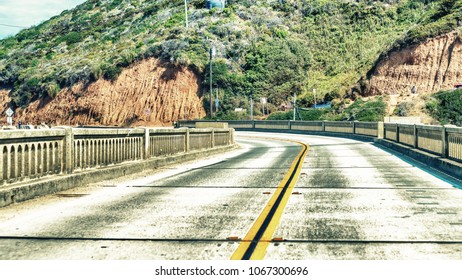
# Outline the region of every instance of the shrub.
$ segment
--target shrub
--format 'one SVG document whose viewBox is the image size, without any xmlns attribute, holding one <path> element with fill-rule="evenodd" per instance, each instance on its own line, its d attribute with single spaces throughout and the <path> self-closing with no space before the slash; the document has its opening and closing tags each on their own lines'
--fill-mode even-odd
<svg viewBox="0 0 462 280">
<path fill-rule="evenodd" d="M 69 45 L 81 42 L 84 38 L 84 36 L 82 33 L 78 32 L 71 32 L 67 34 L 58 39 L 58 43 L 65 42 L 66 42 L 67 45 Z"/>
<path fill-rule="evenodd" d="M 458 90 L 442 91 L 434 95 L 431 99 L 426 102 L 426 108 L 432 117 L 436 118 L 440 123 L 445 124 L 452 124 L 462 126 L 462 89 Z"/>
<path fill-rule="evenodd" d="M 299 111 L 299 116 L 297 113 L 295 120 L 300 120 L 300 116 L 302 121 L 314 121 L 323 120 L 327 119 L 327 116 L 331 113 L 331 109 L 305 109 Z M 271 113 L 269 117 L 268 116 L 268 120 L 293 120 L 293 110 L 285 112 L 277 112 Z"/>
<path fill-rule="evenodd" d="M 40 83 L 40 79 L 36 77 L 31 77 L 33 78 L 28 79 L 26 83 L 27 86 L 31 88 L 33 88 L 39 85 Z"/>
<path fill-rule="evenodd" d="M 118 77 L 122 71 L 123 69 L 120 67 L 112 65 L 104 65 L 101 67 L 102 73 L 103 71 L 103 76 L 106 80 L 115 81 Z"/>
<path fill-rule="evenodd" d="M 0 59 L 2 59 L 6 58 L 8 53 L 6 49 L 2 50 L 4 49 L 0 49 Z"/>
<path fill-rule="evenodd" d="M 38 29 L 39 28 L 34 27 L 27 29 L 26 29 L 20 32 L 16 37 L 19 42 L 27 40 L 31 40 L 39 36 L 40 34 L 40 33 Z"/>
<path fill-rule="evenodd" d="M 249 118 L 249 116 L 247 112 L 243 112 L 227 111 L 225 112 L 219 111 L 216 118 L 218 120 L 248 120 Z"/>
<path fill-rule="evenodd" d="M 108 9 L 111 10 L 115 8 L 120 5 L 123 0 L 111 0 L 113 1 L 109 4 Z"/>
<path fill-rule="evenodd" d="M 360 99 L 357 100 L 347 108 L 345 110 L 343 113 L 343 119 L 350 121 L 383 121 L 385 114 L 386 105 L 382 98 L 378 98 L 371 101 L 364 101 Z"/>
<path fill-rule="evenodd" d="M 412 104 L 408 102 L 401 102 L 396 108 L 394 112 L 395 115 L 399 116 L 404 117 L 408 116 L 409 111 L 412 107 Z"/>
<path fill-rule="evenodd" d="M 290 112 L 282 112 L 278 111 L 270 114 L 267 119 L 270 120 L 290 120 Z"/>
<path fill-rule="evenodd" d="M 45 89 L 47 93 L 48 96 L 52 98 L 55 98 L 57 94 L 58 94 L 60 90 L 60 86 L 55 82 L 51 82 L 45 85 Z"/>
</svg>

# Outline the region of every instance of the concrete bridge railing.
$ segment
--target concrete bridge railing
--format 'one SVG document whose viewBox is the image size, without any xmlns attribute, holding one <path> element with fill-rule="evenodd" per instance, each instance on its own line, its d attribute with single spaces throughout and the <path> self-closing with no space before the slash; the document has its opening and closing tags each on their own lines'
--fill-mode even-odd
<svg viewBox="0 0 462 280">
<path fill-rule="evenodd" d="M 221 146 L 234 145 L 233 129 L 166 129 L 144 128 L 122 129 L 103 129 L 62 127 L 53 129 L 33 130 L 20 130 L 0 131 L 0 149 L 2 153 L 0 160 L 0 184 L 14 183 L 56 174 L 69 174 L 95 168 L 119 164 L 124 162 L 145 160 L 156 157 L 187 153 L 193 151 L 209 149 Z"/>
<path fill-rule="evenodd" d="M 392 123 L 374 122 L 342 122 L 320 121 L 226 121 L 229 127 L 239 130 L 287 130 L 297 132 L 324 133 L 332 133 L 341 136 L 356 135 L 384 139 L 401 144 L 407 147 L 423 151 L 445 158 L 459 162 L 462 162 L 462 128 L 452 127 L 421 125 L 412 125 Z M 195 127 L 195 121 L 179 121 L 181 127 Z"/>
<path fill-rule="evenodd" d="M 244 121 L 233 121 L 219 121 L 222 122 L 227 122 L 230 128 L 239 129 L 285 130 L 321 132 L 328 132 L 364 135 L 377 137 L 382 135 L 383 127 L 383 123 L 377 122 L 341 122 L 319 121 Z M 182 127 L 194 128 L 197 121 L 180 121 L 179 124 Z M 213 121 L 205 121 L 201 120 L 200 122 L 215 122 Z"/>
<path fill-rule="evenodd" d="M 462 128 L 438 126 L 418 125 L 411 125 L 391 123 L 386 123 L 384 126 L 384 138 L 407 146 L 411 148 L 422 150 L 439 156 L 460 162 L 462 162 Z"/>
</svg>

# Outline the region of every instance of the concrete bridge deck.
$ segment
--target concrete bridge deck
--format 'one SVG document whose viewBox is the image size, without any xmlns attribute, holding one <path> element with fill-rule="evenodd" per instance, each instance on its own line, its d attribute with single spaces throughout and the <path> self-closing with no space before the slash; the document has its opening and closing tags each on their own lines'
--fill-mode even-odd
<svg viewBox="0 0 462 280">
<path fill-rule="evenodd" d="M 462 193 L 460 181 L 434 171 L 430 174 L 413 161 L 399 157 L 370 143 L 347 139 L 316 136 L 244 132 L 237 132 L 236 140 L 242 148 L 216 157 L 147 171 L 140 176 L 106 181 L 0 208 L 0 259 L 84 259 L 227 260 L 232 258 L 244 243 L 258 243 L 252 256 L 270 260 L 341 259 L 371 260 L 396 259 L 462 259 Z M 281 187 L 281 182 L 299 179 L 287 190 L 286 202 L 277 207 L 274 214 L 275 223 L 269 224 L 260 240 L 246 240 L 261 227 L 258 221 L 265 213 L 266 208 Z M 291 180 L 287 176 L 303 146 L 287 140 L 302 142 L 310 146 L 307 156 L 302 158 L 302 164 Z"/>
</svg>

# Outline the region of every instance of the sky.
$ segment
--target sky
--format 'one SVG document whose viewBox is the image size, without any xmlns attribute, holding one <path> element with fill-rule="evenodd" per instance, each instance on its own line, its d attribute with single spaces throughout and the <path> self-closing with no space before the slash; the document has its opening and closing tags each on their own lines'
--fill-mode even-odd
<svg viewBox="0 0 462 280">
<path fill-rule="evenodd" d="M 62 11 L 71 9 L 87 0 L 0 0 L 0 40 L 11 35 L 14 35 L 23 29 L 35 25 L 37 25 L 46 20 L 56 15 L 59 15 Z"/>
</svg>

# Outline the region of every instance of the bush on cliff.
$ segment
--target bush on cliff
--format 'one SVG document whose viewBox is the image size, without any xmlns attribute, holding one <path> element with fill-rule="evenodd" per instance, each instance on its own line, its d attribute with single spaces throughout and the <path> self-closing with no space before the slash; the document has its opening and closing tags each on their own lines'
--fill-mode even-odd
<svg viewBox="0 0 462 280">
<path fill-rule="evenodd" d="M 462 89 L 457 90 L 441 91 L 434 95 L 428 100 L 426 104 L 426 108 L 430 115 L 436 119 L 442 124 L 451 124 L 459 126 L 462 126 Z"/>
</svg>

